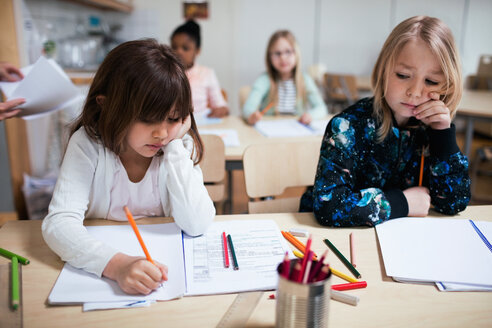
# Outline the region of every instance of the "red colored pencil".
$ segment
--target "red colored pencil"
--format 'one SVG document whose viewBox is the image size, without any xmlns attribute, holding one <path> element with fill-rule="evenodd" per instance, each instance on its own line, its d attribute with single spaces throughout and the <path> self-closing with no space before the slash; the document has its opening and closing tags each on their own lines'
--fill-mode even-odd
<svg viewBox="0 0 492 328">
<path fill-rule="evenodd" d="M 227 238 L 225 232 L 223 232 L 222 237 L 223 246 L 224 258 L 224 264 L 225 268 L 229 268 L 230 265 L 229 260 L 229 255 L 227 243 Z"/>
<path fill-rule="evenodd" d="M 342 291 L 347 290 L 362 288 L 366 288 L 367 286 L 367 282 L 365 281 L 360 281 L 358 282 L 352 283 L 348 283 L 333 285 L 330 287 L 334 290 Z"/>
<path fill-rule="evenodd" d="M 288 256 L 288 252 L 286 252 L 284 258 L 283 262 L 281 275 L 285 277 L 287 279 L 289 279 L 290 271 L 290 260 Z"/>
</svg>

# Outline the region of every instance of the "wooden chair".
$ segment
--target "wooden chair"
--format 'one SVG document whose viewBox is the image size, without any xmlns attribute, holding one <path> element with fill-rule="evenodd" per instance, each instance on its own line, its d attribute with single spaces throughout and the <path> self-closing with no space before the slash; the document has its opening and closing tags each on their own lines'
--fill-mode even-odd
<svg viewBox="0 0 492 328">
<path fill-rule="evenodd" d="M 320 151 L 321 140 L 317 141 L 310 141 L 275 143 L 257 144 L 249 146 L 244 152 L 243 161 L 246 191 L 250 199 L 248 206 L 249 213 L 275 213 L 298 212 L 301 194 L 307 186 L 313 185 Z M 293 197 L 286 197 L 282 195 L 286 189 L 294 187 L 302 187 L 302 191 Z"/>
<path fill-rule="evenodd" d="M 247 85 L 246 86 L 242 86 L 239 90 L 239 98 L 240 112 L 242 112 L 243 107 L 251 91 L 251 86 Z"/>
<path fill-rule="evenodd" d="M 354 103 L 359 97 L 356 78 L 354 75 L 344 75 L 328 73 L 324 73 L 324 83 L 323 87 L 325 94 L 325 101 L 329 107 L 329 108 L 332 113 L 340 111 L 344 108 Z"/>
<path fill-rule="evenodd" d="M 200 164 L 203 174 L 204 182 L 210 196 L 216 207 L 218 214 L 223 214 L 223 205 L 226 198 L 225 172 L 225 146 L 223 141 L 218 135 L 202 135 L 201 138 L 204 145 L 204 155 Z"/>
</svg>

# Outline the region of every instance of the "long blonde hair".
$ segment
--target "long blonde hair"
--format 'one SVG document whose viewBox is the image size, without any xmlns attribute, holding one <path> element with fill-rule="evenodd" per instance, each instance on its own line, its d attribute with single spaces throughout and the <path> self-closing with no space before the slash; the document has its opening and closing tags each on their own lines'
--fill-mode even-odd
<svg viewBox="0 0 492 328">
<path fill-rule="evenodd" d="M 287 30 L 279 30 L 272 35 L 269 40 L 266 52 L 265 60 L 268 74 L 270 81 L 270 89 L 268 97 L 268 103 L 273 103 L 276 109 L 278 104 L 278 82 L 280 78 L 279 74 L 271 62 L 271 49 L 277 41 L 282 38 L 286 39 L 290 44 L 294 50 L 294 53 L 296 57 L 296 65 L 294 69 L 294 81 L 296 88 L 296 102 L 302 101 L 304 104 L 307 98 L 301 63 L 301 55 L 299 47 L 293 34 Z"/>
<path fill-rule="evenodd" d="M 373 115 L 382 123 L 378 130 L 378 138 L 379 142 L 383 141 L 392 127 L 392 116 L 391 109 L 385 99 L 385 93 L 387 89 L 388 78 L 395 64 L 396 59 L 403 48 L 409 41 L 419 39 L 426 43 L 430 50 L 437 58 L 445 77 L 445 82 L 441 94 L 441 99 L 450 110 L 451 118 L 456 114 L 457 107 L 462 97 L 462 81 L 461 64 L 459 56 L 452 33 L 448 26 L 437 18 L 425 16 L 417 16 L 406 19 L 396 26 L 390 34 L 384 44 L 378 58 L 372 73 L 372 85 L 374 92 L 374 102 Z"/>
</svg>

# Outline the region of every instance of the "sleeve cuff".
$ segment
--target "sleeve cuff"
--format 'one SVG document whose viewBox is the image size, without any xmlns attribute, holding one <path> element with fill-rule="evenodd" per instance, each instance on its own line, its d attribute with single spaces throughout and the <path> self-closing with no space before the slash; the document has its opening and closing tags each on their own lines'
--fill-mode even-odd
<svg viewBox="0 0 492 328">
<path fill-rule="evenodd" d="M 391 207 L 390 219 L 408 216 L 408 203 L 402 191 L 398 189 L 392 189 L 384 192 L 385 196 L 389 202 Z"/>
<path fill-rule="evenodd" d="M 430 153 L 435 156 L 441 159 L 446 158 L 455 153 L 459 152 L 460 150 L 456 142 L 456 129 L 453 123 L 450 128 L 442 130 L 437 130 L 429 129 L 430 149 Z"/>
</svg>

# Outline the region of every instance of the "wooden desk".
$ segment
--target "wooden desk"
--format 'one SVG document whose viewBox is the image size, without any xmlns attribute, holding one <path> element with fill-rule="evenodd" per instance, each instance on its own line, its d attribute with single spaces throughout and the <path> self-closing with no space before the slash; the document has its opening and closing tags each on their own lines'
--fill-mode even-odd
<svg viewBox="0 0 492 328">
<path fill-rule="evenodd" d="M 314 250 L 319 253 L 327 249 L 321 240 L 327 236 L 345 254 L 349 254 L 349 233 L 354 232 L 356 236 L 358 269 L 368 284 L 367 288 L 347 292 L 360 297 L 360 303 L 356 307 L 334 301 L 330 302 L 330 327 L 464 327 L 490 327 L 492 323 L 492 292 L 439 292 L 434 286 L 397 283 L 386 276 L 374 228 L 327 228 L 319 226 L 310 213 L 288 214 L 234 215 L 217 216 L 216 220 L 253 219 L 274 219 L 282 230 L 294 227 L 304 227 L 312 233 Z M 215 327 L 234 299 L 236 294 L 191 297 L 165 302 L 158 302 L 147 308 L 99 311 L 83 313 L 81 306 L 47 306 L 46 300 L 64 263 L 48 248 L 41 237 L 41 221 L 10 221 L 0 228 L 0 246 L 31 259 L 31 264 L 23 267 L 23 317 L 25 327 L 106 327 L 110 326 L 125 327 L 160 327 L 164 324 L 168 327 Z M 247 327 L 273 327 L 275 318 L 275 301 L 267 299 L 270 293 L 266 292 L 248 322 Z M 455 218 L 473 218 L 477 220 L 492 220 L 492 206 L 473 206 Z M 342 263 L 330 251 L 328 260 L 334 268 L 349 273 Z M 139 224 L 171 222 L 169 218 L 139 220 Z M 105 220 L 85 220 L 89 224 L 122 224 Z M 339 278 L 333 277 L 332 283 L 343 283 Z M 9 263 L 2 256 L 0 264 Z"/>
<path fill-rule="evenodd" d="M 492 121 L 492 91 L 479 91 L 465 90 L 461 101 L 458 107 L 457 114 L 458 117 L 463 117 L 466 121 L 465 144 L 463 152 L 470 159 L 471 145 L 473 137 L 474 123 L 475 120 L 486 121 Z"/>
</svg>

